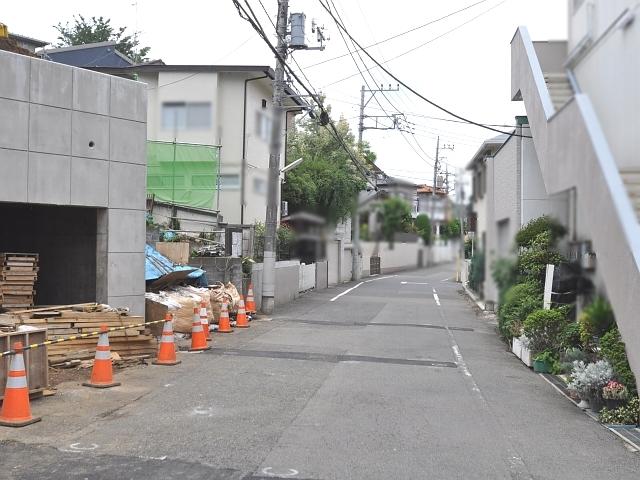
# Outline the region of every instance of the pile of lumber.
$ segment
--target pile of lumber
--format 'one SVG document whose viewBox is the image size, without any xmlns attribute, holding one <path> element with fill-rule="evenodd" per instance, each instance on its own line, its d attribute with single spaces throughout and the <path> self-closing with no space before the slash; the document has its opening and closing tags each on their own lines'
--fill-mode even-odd
<svg viewBox="0 0 640 480">
<path fill-rule="evenodd" d="M 31 313 L 28 319 L 22 316 L 22 323 L 38 327 L 47 326 L 47 340 L 52 340 L 70 336 L 98 331 L 103 323 L 110 327 L 131 326 L 132 327 L 108 333 L 111 351 L 116 353 L 121 357 L 148 355 L 154 355 L 157 348 L 156 338 L 143 326 L 137 327 L 132 326 L 144 322 L 144 317 L 127 315 L 118 312 L 106 311 L 88 312 L 84 311 L 59 311 L 51 310 Z M 75 359 L 83 359 L 92 358 L 95 352 L 98 336 L 86 338 L 71 340 L 48 346 L 48 358 L 50 364 L 63 362 Z"/>
<path fill-rule="evenodd" d="M 0 306 L 7 308 L 21 308 L 33 306 L 35 293 L 35 283 L 37 279 L 38 267 L 38 254 L 28 253 L 0 253 Z"/>
</svg>

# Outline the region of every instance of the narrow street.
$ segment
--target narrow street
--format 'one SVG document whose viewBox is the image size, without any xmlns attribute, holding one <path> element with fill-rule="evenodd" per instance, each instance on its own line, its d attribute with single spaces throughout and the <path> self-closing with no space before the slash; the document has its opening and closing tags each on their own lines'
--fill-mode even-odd
<svg viewBox="0 0 640 480">
<path fill-rule="evenodd" d="M 280 310 L 272 320 L 255 320 L 249 330 L 215 337 L 212 351 L 198 354 L 181 353 L 182 364 L 171 367 L 146 367 L 118 373 L 124 386 L 102 391 L 68 386 L 56 396 L 32 403 L 34 413 L 43 416 L 43 422 L 18 430 L 0 429 L 1 478 L 242 479 L 281 478 L 318 479 L 638 479 L 640 456 L 568 402 L 540 377 L 523 366 L 498 339 L 493 326 L 475 312 L 471 303 L 460 293 L 460 285 L 451 281 L 453 265 L 431 269 L 378 277 L 306 295 Z"/>
</svg>

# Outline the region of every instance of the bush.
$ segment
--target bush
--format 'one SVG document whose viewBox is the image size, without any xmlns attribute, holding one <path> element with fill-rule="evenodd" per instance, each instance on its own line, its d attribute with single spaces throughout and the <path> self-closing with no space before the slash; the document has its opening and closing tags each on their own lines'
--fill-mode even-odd
<svg viewBox="0 0 640 480">
<path fill-rule="evenodd" d="M 559 338 L 565 326 L 566 320 L 566 315 L 561 310 L 549 310 L 541 309 L 533 312 L 526 317 L 523 326 L 523 331 L 529 340 L 532 350 L 538 352 L 548 351 L 556 354 L 560 349 L 560 345 Z"/>
<path fill-rule="evenodd" d="M 504 296 L 504 301 L 499 308 L 498 315 L 499 329 L 504 338 L 508 338 L 515 336 L 519 336 L 521 333 L 522 324 L 529 314 L 542 307 L 542 292 L 537 284 L 530 282 L 526 282 L 514 286 L 508 289 Z"/>
<path fill-rule="evenodd" d="M 597 339 L 603 335 L 615 325 L 615 321 L 613 312 L 608 302 L 601 297 L 596 297 L 591 304 L 584 308 L 579 317 L 579 324 L 581 340 L 585 348 L 594 350 Z"/>
<path fill-rule="evenodd" d="M 469 287 L 476 292 L 479 292 L 481 286 L 485 279 L 485 259 L 484 254 L 481 250 L 476 250 L 471 260 L 470 266 L 469 277 Z"/>
<path fill-rule="evenodd" d="M 541 233 L 534 238 L 528 247 L 521 252 L 518 258 L 517 266 L 519 274 L 523 277 L 527 279 L 535 281 L 543 285 L 547 264 L 559 265 L 565 258 L 554 250 L 554 242 L 551 233 L 547 231 Z"/>
<path fill-rule="evenodd" d="M 621 338 L 617 327 L 612 329 L 603 336 L 600 341 L 600 352 L 603 358 L 611 363 L 616 378 L 627 387 L 630 392 L 635 393 L 637 392 L 635 377 L 629 365 L 626 353 L 625 345 Z"/>
<path fill-rule="evenodd" d="M 421 237 L 426 245 L 431 245 L 431 240 L 432 228 L 430 218 L 425 214 L 419 214 L 415 220 L 415 227 L 418 233 Z"/>
<path fill-rule="evenodd" d="M 545 215 L 530 221 L 520 229 L 516 236 L 516 243 L 519 247 L 526 248 L 531 247 L 536 238 L 541 234 L 548 231 L 553 246 L 557 241 L 557 240 L 566 234 L 566 229 L 557 220 Z"/>
<path fill-rule="evenodd" d="M 601 360 L 594 363 L 585 364 L 582 360 L 574 362 L 572 371 L 570 375 L 571 380 L 568 385 L 568 389 L 576 391 L 584 398 L 588 396 L 597 394 L 613 377 L 613 370 L 610 364 L 606 360 Z"/>
<path fill-rule="evenodd" d="M 565 324 L 559 336 L 559 343 L 562 350 L 565 351 L 579 348 L 581 345 L 579 323 L 571 321 Z"/>
<path fill-rule="evenodd" d="M 630 400 L 627 405 L 614 410 L 610 410 L 605 407 L 600 411 L 599 418 L 599 422 L 607 424 L 617 424 L 632 425 L 638 423 L 640 416 L 640 400 L 636 397 Z"/>
<path fill-rule="evenodd" d="M 499 304 L 503 303 L 505 292 L 517 283 L 517 276 L 516 261 L 508 258 L 502 258 L 495 261 L 491 266 L 492 272 L 492 276 L 498 288 L 499 294 Z"/>
</svg>

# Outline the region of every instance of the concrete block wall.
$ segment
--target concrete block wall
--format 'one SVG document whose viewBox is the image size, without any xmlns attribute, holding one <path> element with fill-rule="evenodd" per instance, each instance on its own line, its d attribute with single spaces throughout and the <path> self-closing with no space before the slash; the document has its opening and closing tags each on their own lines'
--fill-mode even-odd
<svg viewBox="0 0 640 480">
<path fill-rule="evenodd" d="M 137 314 L 144 313 L 144 267 L 146 176 L 146 89 L 145 84 L 11 53 L 0 50 L 0 176 L 0 202 L 91 207 L 98 208 L 97 275 L 96 300 L 130 308 Z"/>
</svg>

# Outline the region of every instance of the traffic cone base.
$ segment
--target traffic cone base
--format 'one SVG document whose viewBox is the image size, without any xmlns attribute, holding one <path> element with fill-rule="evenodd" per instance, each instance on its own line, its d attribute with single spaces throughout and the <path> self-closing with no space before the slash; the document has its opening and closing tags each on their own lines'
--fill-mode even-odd
<svg viewBox="0 0 640 480">
<path fill-rule="evenodd" d="M 253 285 L 251 282 L 248 287 L 247 297 L 246 304 L 246 312 L 250 314 L 252 314 L 256 313 L 256 307 L 253 289 Z"/>
<path fill-rule="evenodd" d="M 238 312 L 236 318 L 236 328 L 249 328 L 249 322 L 246 314 L 244 298 L 241 295 L 240 297 L 238 308 Z"/>
<path fill-rule="evenodd" d="M 217 332 L 220 333 L 233 333 L 233 329 L 231 327 L 228 311 L 227 303 L 223 303 L 220 315 Z"/>
<path fill-rule="evenodd" d="M 200 313 L 200 318 L 201 324 L 203 328 L 205 336 L 207 342 L 211 342 L 212 338 L 210 334 L 210 328 L 206 303 L 204 300 L 201 304 Z"/>
<path fill-rule="evenodd" d="M 84 386 L 95 388 L 108 388 L 121 385 L 121 382 L 114 382 L 113 377 L 113 369 L 109 343 L 107 326 L 103 325 L 100 331 L 95 357 L 90 380 L 81 384 Z"/>
<path fill-rule="evenodd" d="M 4 398 L 0 412 L 0 426 L 20 427 L 41 421 L 41 417 L 32 417 L 29 402 L 29 392 L 23 354 L 23 347 L 21 342 L 16 342 L 14 347 L 15 353 L 11 360 L 7 378 L 6 388 L 4 394 Z"/>
</svg>

